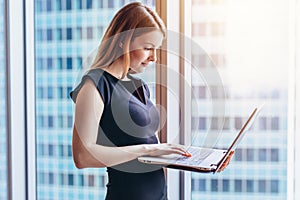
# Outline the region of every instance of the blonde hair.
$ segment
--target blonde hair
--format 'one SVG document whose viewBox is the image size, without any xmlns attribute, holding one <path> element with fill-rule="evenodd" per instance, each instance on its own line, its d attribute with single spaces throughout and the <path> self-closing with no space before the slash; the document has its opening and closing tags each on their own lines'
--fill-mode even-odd
<svg viewBox="0 0 300 200">
<path fill-rule="evenodd" d="M 164 23 L 155 11 L 139 2 L 133 2 L 135 3 L 130 3 L 121 8 L 115 15 L 108 27 L 105 33 L 99 46 L 97 54 L 94 61 L 91 66 L 90 69 L 100 68 L 104 68 L 108 67 L 116 60 L 123 55 L 124 64 L 123 65 L 123 73 L 122 78 L 126 75 L 129 69 L 130 61 L 130 57 L 129 50 L 131 42 L 137 37 L 145 33 L 155 30 L 160 30 L 165 38 L 166 32 Z"/>
</svg>

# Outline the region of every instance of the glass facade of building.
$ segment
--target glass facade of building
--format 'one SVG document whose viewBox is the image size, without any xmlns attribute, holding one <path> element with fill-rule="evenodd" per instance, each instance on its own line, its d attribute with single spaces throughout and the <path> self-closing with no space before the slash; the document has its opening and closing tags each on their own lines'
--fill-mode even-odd
<svg viewBox="0 0 300 200">
<path fill-rule="evenodd" d="M 106 28 L 112 17 L 118 9 L 130 1 L 122 0 L 78 0 L 74 1 L 68 0 L 35 0 L 35 60 L 36 64 L 35 68 L 36 86 L 36 123 L 37 175 L 37 199 L 49 200 L 52 199 L 70 199 L 74 200 L 91 199 L 104 199 L 107 181 L 105 168 L 97 169 L 77 169 L 73 163 L 71 145 L 72 139 L 73 117 L 74 105 L 70 99 L 69 94 L 73 87 L 77 84 L 83 73 L 87 57 L 93 53 L 96 49 Z M 152 68 L 146 75 L 148 81 L 153 80 L 155 72 Z M 154 1 L 144 1 L 147 5 L 154 6 Z"/>
</svg>

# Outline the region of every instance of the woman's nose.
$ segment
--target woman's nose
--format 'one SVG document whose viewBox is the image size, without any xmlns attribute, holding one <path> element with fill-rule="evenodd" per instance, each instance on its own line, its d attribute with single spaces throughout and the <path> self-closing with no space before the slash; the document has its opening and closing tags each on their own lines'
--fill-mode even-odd
<svg viewBox="0 0 300 200">
<path fill-rule="evenodd" d="M 154 50 L 151 50 L 151 52 L 149 56 L 148 60 L 152 62 L 156 62 L 157 58 L 156 51 L 156 49 L 152 49 Z"/>
</svg>

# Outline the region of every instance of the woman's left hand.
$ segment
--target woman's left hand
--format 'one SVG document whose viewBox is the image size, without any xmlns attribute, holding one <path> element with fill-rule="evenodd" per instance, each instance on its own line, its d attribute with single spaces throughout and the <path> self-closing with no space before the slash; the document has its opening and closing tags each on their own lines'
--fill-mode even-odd
<svg viewBox="0 0 300 200">
<path fill-rule="evenodd" d="M 234 154 L 234 151 L 231 151 L 229 155 L 225 161 L 222 165 L 221 168 L 216 172 L 222 172 L 229 164 L 231 159 Z"/>
</svg>

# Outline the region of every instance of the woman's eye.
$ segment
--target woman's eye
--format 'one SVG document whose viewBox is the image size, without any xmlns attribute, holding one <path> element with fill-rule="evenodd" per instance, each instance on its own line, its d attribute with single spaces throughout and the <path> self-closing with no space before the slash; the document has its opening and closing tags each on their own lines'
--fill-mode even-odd
<svg viewBox="0 0 300 200">
<path fill-rule="evenodd" d="M 144 49 L 148 51 L 152 50 L 154 48 L 150 48 L 146 47 Z"/>
</svg>

